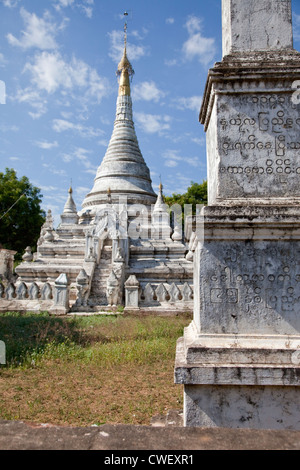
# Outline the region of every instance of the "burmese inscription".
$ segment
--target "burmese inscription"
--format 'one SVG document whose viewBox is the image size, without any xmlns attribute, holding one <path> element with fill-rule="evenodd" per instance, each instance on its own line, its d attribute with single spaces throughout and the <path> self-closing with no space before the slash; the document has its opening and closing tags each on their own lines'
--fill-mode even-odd
<svg viewBox="0 0 300 470">
<path fill-rule="evenodd" d="M 208 332 L 223 333 L 232 333 L 246 331 L 251 327 L 252 333 L 276 333 L 279 329 L 289 333 L 297 332 L 300 327 L 300 267 L 299 263 L 300 249 L 297 245 L 286 242 L 281 243 L 273 242 L 250 242 L 246 248 L 235 242 L 208 242 L 202 252 L 202 267 L 200 267 L 200 281 L 204 304 L 202 310 L 203 314 L 201 328 Z M 218 322 L 215 321 L 215 308 L 218 308 Z"/>
<path fill-rule="evenodd" d="M 218 102 L 218 125 L 219 131 L 218 145 L 220 158 L 219 169 L 221 182 L 220 191 L 226 191 L 226 197 L 237 197 L 246 196 L 257 197 L 261 196 L 272 197 L 300 196 L 300 116 L 298 106 L 292 103 L 292 94 L 281 94 L 233 95 L 220 98 Z"/>
</svg>

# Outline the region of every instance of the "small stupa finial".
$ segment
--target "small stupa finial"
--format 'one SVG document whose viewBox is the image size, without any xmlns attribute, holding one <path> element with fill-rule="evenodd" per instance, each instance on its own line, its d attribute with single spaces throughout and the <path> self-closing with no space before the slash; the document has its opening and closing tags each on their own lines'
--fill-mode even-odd
<svg viewBox="0 0 300 470">
<path fill-rule="evenodd" d="M 159 190 L 162 194 L 163 187 L 161 179 L 161 175 L 159 177 L 160 179 Z"/>
</svg>

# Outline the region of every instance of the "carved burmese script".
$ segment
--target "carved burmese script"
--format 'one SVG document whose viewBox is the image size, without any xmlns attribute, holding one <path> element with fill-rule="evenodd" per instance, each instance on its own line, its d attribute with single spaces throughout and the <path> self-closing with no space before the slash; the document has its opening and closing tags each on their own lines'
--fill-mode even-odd
<svg viewBox="0 0 300 470">
<path fill-rule="evenodd" d="M 217 333 L 248 332 L 250 327 L 252 332 L 263 333 L 273 333 L 284 332 L 288 334 L 296 333 L 300 328 L 300 319 L 298 314 L 300 306 L 300 267 L 299 263 L 300 249 L 296 244 L 290 245 L 274 242 L 263 242 L 249 243 L 246 248 L 235 242 L 230 243 L 226 242 L 209 243 L 207 249 L 202 251 L 203 263 L 207 263 L 205 273 L 200 275 L 201 291 L 206 312 L 205 319 L 202 319 L 202 328 Z M 213 314 L 216 308 L 221 308 L 220 321 L 216 324 Z M 213 260 L 208 261 L 213 252 Z"/>
<path fill-rule="evenodd" d="M 229 197 L 238 197 L 248 195 L 254 197 L 264 195 L 267 187 L 269 196 L 283 197 L 289 195 L 300 196 L 300 118 L 298 108 L 292 101 L 292 92 L 280 94 L 252 94 L 244 96 L 240 95 L 221 97 L 218 103 L 218 121 L 219 133 L 218 144 L 220 156 L 220 182 L 224 182 Z M 230 178 L 230 188 L 227 186 Z"/>
</svg>

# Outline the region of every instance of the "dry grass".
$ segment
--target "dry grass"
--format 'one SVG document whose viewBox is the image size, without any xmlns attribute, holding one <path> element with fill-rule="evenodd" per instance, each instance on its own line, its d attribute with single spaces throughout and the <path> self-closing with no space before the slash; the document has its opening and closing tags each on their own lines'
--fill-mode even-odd
<svg viewBox="0 0 300 470">
<path fill-rule="evenodd" d="M 176 341 L 190 321 L 189 317 L 158 318 L 154 317 L 122 317 L 54 318 L 47 315 L 23 315 L 0 315 L 0 339 L 5 341 L 7 350 L 7 366 L 0 366 L 0 418 L 64 425 L 83 426 L 108 423 L 149 424 L 152 416 L 156 414 L 165 414 L 169 408 L 182 408 L 183 391 L 181 386 L 174 384 L 173 376 Z"/>
</svg>

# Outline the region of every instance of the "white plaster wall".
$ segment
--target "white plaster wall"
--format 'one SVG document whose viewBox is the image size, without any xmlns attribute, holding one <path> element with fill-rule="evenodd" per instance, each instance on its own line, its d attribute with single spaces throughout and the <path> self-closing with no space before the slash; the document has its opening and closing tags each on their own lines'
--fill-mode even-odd
<svg viewBox="0 0 300 470">
<path fill-rule="evenodd" d="M 184 389 L 184 408 L 185 426 L 221 427 L 234 428 L 267 429 L 285 429 L 300 430 L 300 410 L 299 391 L 298 387 L 292 387 L 262 386 L 258 387 L 244 386 L 193 385 L 193 386 L 186 385 Z"/>
</svg>

